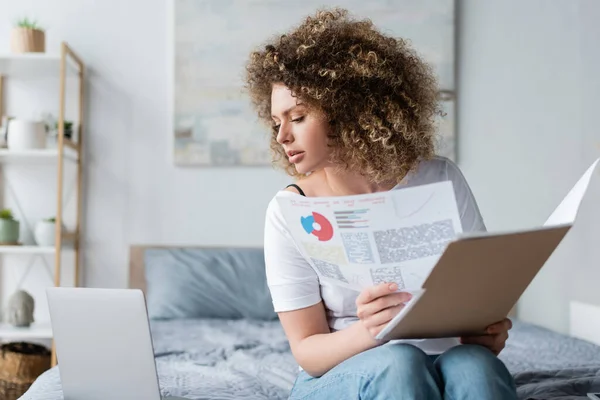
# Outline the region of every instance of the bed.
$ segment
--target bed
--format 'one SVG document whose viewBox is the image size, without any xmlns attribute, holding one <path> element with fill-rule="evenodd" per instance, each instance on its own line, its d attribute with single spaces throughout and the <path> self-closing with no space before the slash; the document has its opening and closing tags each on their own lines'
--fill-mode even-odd
<svg viewBox="0 0 600 400">
<path fill-rule="evenodd" d="M 130 250 L 130 287 L 142 289 L 146 295 L 161 391 L 165 395 L 183 396 L 192 399 L 286 399 L 299 369 L 291 354 L 283 331 L 272 309 L 264 275 L 264 263 L 261 248 L 222 248 L 147 246 L 133 246 Z M 586 399 L 586 392 L 600 391 L 600 347 L 588 342 L 568 337 L 515 319 L 506 348 L 500 356 L 515 377 L 520 399 Z M 43 373 L 21 398 L 28 400 L 62 400 L 59 365 Z"/>
</svg>

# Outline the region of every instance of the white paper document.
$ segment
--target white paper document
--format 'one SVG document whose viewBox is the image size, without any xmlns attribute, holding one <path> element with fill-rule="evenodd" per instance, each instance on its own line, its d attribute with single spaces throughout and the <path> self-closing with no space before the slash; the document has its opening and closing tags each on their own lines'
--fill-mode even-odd
<svg viewBox="0 0 600 400">
<path fill-rule="evenodd" d="M 278 200 L 292 236 L 298 247 L 317 273 L 320 280 L 359 291 L 366 287 L 385 282 L 397 282 L 399 290 L 410 291 L 419 289 L 447 245 L 462 229 L 453 188 L 450 181 L 379 193 L 339 197 L 314 198 L 298 196 L 279 196 Z"/>
<path fill-rule="evenodd" d="M 397 282 L 400 291 L 407 291 L 418 294 L 422 293 L 422 285 L 450 242 L 463 237 L 461 223 L 452 183 L 446 181 L 437 183 L 364 195 L 329 197 L 278 196 L 277 198 L 295 243 L 317 273 L 321 281 L 360 291 L 366 287 L 385 282 Z M 600 161 L 596 159 L 547 220 L 544 226 L 574 224 L 579 207 Z M 491 232 L 476 235 L 495 235 Z"/>
</svg>

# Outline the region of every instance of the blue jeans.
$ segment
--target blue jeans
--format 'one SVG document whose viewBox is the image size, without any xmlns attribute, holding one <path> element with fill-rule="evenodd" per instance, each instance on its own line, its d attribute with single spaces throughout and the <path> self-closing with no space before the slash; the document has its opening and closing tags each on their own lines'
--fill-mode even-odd
<svg viewBox="0 0 600 400">
<path fill-rule="evenodd" d="M 292 400 L 311 399 L 367 399 L 371 400 L 394 399 L 449 399 L 453 400 L 472 399 L 483 400 L 490 399 L 509 400 L 517 398 L 514 380 L 502 361 L 486 348 L 478 345 L 458 345 L 437 356 L 429 356 L 417 347 L 407 344 L 390 344 L 377 347 L 358 354 L 344 361 L 319 378 L 314 378 L 303 371 L 298 375 L 290 396 Z"/>
</svg>

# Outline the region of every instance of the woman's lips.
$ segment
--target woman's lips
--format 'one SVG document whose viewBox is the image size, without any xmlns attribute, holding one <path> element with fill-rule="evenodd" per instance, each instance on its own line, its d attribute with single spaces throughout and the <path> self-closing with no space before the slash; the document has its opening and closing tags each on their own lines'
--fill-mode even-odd
<svg viewBox="0 0 600 400">
<path fill-rule="evenodd" d="M 289 162 L 293 164 L 300 162 L 304 156 L 305 153 L 303 152 L 298 152 L 293 155 L 289 156 Z"/>
</svg>

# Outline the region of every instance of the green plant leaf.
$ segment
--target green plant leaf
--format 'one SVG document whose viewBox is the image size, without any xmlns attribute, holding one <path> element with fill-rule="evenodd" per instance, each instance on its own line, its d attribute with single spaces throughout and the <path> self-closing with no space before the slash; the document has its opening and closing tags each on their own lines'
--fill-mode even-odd
<svg viewBox="0 0 600 400">
<path fill-rule="evenodd" d="M 18 20 L 17 19 L 16 26 L 19 27 L 29 29 L 41 30 L 45 30 L 40 26 L 36 20 L 28 18 L 29 17 L 24 17 Z"/>
<path fill-rule="evenodd" d="M 3 209 L 1 210 L 0 211 L 0 219 L 7 219 L 12 220 L 14 219 L 13 215 L 12 210 L 8 209 Z"/>
</svg>

